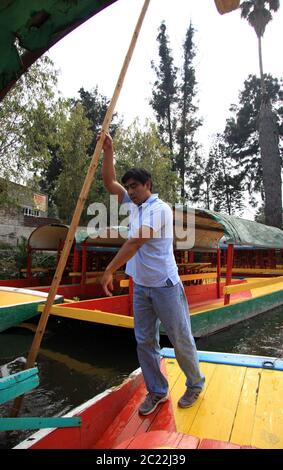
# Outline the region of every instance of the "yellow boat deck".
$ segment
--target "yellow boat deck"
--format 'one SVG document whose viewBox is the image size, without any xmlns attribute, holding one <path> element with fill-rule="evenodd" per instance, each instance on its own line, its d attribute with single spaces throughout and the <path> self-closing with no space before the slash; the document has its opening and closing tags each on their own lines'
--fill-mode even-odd
<svg viewBox="0 0 283 470">
<path fill-rule="evenodd" d="M 174 358 L 165 358 L 166 373 L 169 383 L 171 400 L 177 432 L 188 434 L 202 438 L 213 439 L 230 442 L 234 444 L 253 446 L 258 448 L 283 449 L 283 408 L 282 404 L 283 390 L 283 372 L 279 370 L 274 370 L 204 362 L 199 363 L 206 378 L 205 388 L 194 406 L 187 409 L 178 408 L 177 401 L 184 391 L 185 377 Z"/>
<path fill-rule="evenodd" d="M 41 296 L 30 294 L 15 292 L 0 291 L 0 307 L 7 307 L 11 305 L 17 305 L 25 303 L 34 302 L 43 300 L 42 296 Z"/>
<path fill-rule="evenodd" d="M 250 289 L 251 294 L 251 298 L 254 298 L 270 294 L 279 290 L 283 290 L 283 281 L 276 284 L 269 284 L 270 279 L 256 277 L 258 278 L 248 278 L 246 283 L 242 285 L 245 286 L 248 291 L 250 285 L 255 282 L 264 281 L 265 285 L 261 286 L 262 287 L 254 288 Z M 196 307 L 190 307 L 190 314 L 193 315 L 221 307 L 223 307 L 223 298 L 210 302 L 205 305 L 201 305 Z M 239 303 L 249 299 L 247 298 L 234 298 L 233 293 L 231 296 L 229 305 Z"/>
</svg>

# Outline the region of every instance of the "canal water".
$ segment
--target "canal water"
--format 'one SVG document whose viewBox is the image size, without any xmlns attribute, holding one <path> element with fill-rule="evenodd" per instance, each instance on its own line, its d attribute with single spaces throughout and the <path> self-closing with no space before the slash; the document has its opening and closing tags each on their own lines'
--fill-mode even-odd
<svg viewBox="0 0 283 470">
<path fill-rule="evenodd" d="M 93 325 L 84 322 L 80 322 L 50 318 L 37 360 L 40 378 L 40 386 L 25 395 L 21 410 L 21 416 L 33 416 L 44 417 L 63 414 L 99 393 L 110 387 L 117 385 L 138 367 L 134 334 L 132 330 Z M 216 334 L 196 341 L 198 350 L 203 350 L 261 355 L 273 357 L 283 357 L 283 307 L 267 313 L 262 314 Z M 0 370 L 3 375 L 21 370 L 30 348 L 35 324 L 28 324 L 26 328 L 14 328 L 0 334 Z M 0 432 L 0 449 L 9 449 L 32 433 L 31 431 L 15 431 L 11 432 Z M 0 406 L 0 416 L 8 416 L 11 403 Z M 165 337 L 161 337 L 161 346 L 170 346 L 169 340 Z"/>
</svg>

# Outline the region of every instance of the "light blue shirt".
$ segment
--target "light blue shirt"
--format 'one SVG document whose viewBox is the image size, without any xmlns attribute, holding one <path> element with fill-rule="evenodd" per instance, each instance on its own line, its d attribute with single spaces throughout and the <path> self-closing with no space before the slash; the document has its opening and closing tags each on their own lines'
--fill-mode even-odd
<svg viewBox="0 0 283 470">
<path fill-rule="evenodd" d="M 131 201 L 127 192 L 123 200 L 123 204 L 127 204 L 127 208 L 129 211 L 129 233 L 128 237 L 130 238 L 138 231 L 141 226 L 146 226 L 154 229 L 154 237 L 150 239 L 141 246 L 136 253 L 127 263 L 126 270 L 126 274 L 132 277 L 135 283 L 147 287 L 159 287 L 166 286 L 169 278 L 173 285 L 177 284 L 180 280 L 176 263 L 173 251 L 173 214 L 170 206 L 158 198 L 158 194 L 153 194 L 142 204 L 138 206 Z"/>
</svg>

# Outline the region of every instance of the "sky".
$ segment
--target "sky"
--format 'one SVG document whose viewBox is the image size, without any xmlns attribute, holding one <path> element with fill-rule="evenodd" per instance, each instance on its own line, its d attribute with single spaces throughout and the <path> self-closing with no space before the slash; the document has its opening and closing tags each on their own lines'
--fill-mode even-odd
<svg viewBox="0 0 283 470">
<path fill-rule="evenodd" d="M 207 152 L 213 133 L 223 132 L 230 105 L 238 102 L 238 95 L 249 74 L 259 74 L 257 39 L 255 32 L 246 20 L 240 18 L 240 9 L 224 15 L 219 14 L 213 0 L 151 0 L 116 108 L 117 113 L 124 118 L 125 125 L 129 125 L 138 116 L 142 124 L 146 118 L 153 118 L 153 111 L 149 104 L 155 75 L 151 67 L 152 59 L 158 65 L 158 44 L 156 40 L 160 24 L 164 20 L 166 25 L 175 66 L 182 66 L 182 46 L 191 20 L 196 31 L 194 36 L 196 51 L 194 63 L 198 85 L 198 98 L 199 114 L 203 119 L 203 127 L 199 135 L 200 140 Z M 118 0 L 82 25 L 50 49 L 49 55 L 59 70 L 59 88 L 65 97 L 75 97 L 80 87 L 90 90 L 97 85 L 99 92 L 111 98 L 143 4 L 145 0 Z M 263 58 L 264 72 L 269 73 L 276 77 L 283 77 L 283 65 L 281 48 L 283 43 L 283 5 L 274 15 L 272 22 L 267 26 L 263 41 Z"/>
</svg>

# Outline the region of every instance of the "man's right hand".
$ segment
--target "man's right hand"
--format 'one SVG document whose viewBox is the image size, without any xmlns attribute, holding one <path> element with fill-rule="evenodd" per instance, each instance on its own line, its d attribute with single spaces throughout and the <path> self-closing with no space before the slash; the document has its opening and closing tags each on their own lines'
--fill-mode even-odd
<svg viewBox="0 0 283 470">
<path fill-rule="evenodd" d="M 106 270 L 103 275 L 100 282 L 104 291 L 107 296 L 112 296 L 113 286 L 113 274 L 110 272 Z"/>
</svg>

